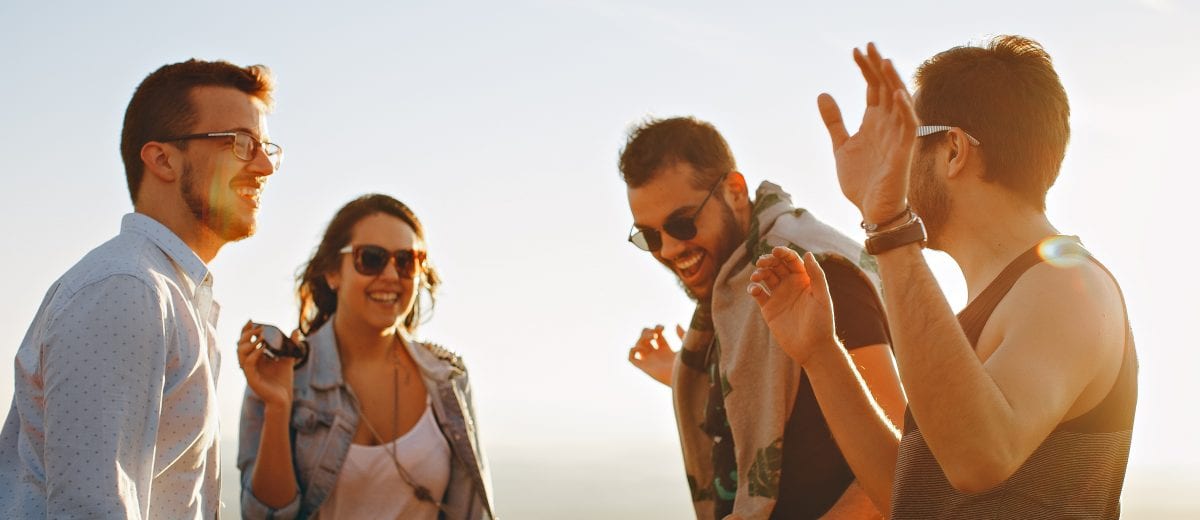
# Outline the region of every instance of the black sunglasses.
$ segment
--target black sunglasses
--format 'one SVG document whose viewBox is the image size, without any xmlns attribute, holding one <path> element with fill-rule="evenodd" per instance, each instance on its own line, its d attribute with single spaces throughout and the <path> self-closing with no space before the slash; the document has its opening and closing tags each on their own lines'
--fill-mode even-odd
<svg viewBox="0 0 1200 520">
<path fill-rule="evenodd" d="M 273 360 L 282 357 L 296 358 L 295 367 L 299 368 L 307 362 L 309 353 L 308 344 L 303 341 L 296 343 L 275 326 L 266 324 L 255 324 L 261 328 L 261 332 L 256 339 L 260 347 L 265 348 L 265 355 Z"/>
<path fill-rule="evenodd" d="M 394 259 L 396 272 L 402 278 L 408 278 L 414 276 L 425 259 L 426 252 L 407 249 L 390 251 L 380 246 L 374 245 L 362 245 L 352 246 L 348 245 L 338 252 L 342 254 L 353 254 L 355 271 L 366 276 L 376 276 L 384 272 L 390 259 Z"/>
<path fill-rule="evenodd" d="M 663 225 L 663 230 L 670 236 L 678 240 L 689 240 L 695 237 L 697 233 L 695 220 L 715 191 L 720 186 L 727 174 L 723 174 L 712 187 L 697 209 L 689 216 L 671 216 Z M 639 228 L 635 225 L 627 239 L 640 249 L 651 252 L 659 251 L 662 246 L 662 236 L 658 230 L 650 228 Z"/>
</svg>

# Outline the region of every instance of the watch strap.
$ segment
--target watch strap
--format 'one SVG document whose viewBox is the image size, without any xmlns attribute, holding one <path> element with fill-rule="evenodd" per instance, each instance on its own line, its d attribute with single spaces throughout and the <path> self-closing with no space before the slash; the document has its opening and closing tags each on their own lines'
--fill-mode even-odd
<svg viewBox="0 0 1200 520">
<path fill-rule="evenodd" d="M 868 254 L 875 255 L 912 243 L 920 243 L 922 247 L 927 237 L 923 221 L 914 214 L 912 218 L 904 224 L 886 231 L 870 235 L 865 242 L 865 249 Z"/>
</svg>

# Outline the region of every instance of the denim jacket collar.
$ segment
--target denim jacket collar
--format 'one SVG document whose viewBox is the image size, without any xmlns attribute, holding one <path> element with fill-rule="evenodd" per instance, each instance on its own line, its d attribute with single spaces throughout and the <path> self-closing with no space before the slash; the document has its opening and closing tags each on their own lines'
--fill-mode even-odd
<svg viewBox="0 0 1200 520">
<path fill-rule="evenodd" d="M 344 382 L 332 316 L 327 322 L 306 339 L 310 348 L 311 363 L 314 370 L 309 383 L 314 389 L 328 390 L 342 386 Z M 405 347 L 421 371 L 425 379 L 437 382 L 446 382 L 460 372 L 455 366 L 442 360 L 424 344 L 416 341 L 405 341 Z"/>
<path fill-rule="evenodd" d="M 344 383 L 341 364 L 334 331 L 332 318 L 306 338 L 310 349 L 310 363 L 312 372 L 309 385 L 318 390 L 329 390 L 342 386 Z"/>
</svg>

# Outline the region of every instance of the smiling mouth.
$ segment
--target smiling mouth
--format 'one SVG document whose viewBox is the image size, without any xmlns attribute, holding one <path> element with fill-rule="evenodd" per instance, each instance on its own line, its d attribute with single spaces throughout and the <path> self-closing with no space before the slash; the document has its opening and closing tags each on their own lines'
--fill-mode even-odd
<svg viewBox="0 0 1200 520">
<path fill-rule="evenodd" d="M 259 205 L 260 200 L 263 189 L 263 185 L 259 184 L 241 184 L 243 185 L 234 186 L 234 192 L 236 195 L 249 202 L 256 207 Z"/>
<path fill-rule="evenodd" d="M 699 250 L 686 253 L 673 262 L 676 270 L 680 274 L 681 278 L 688 279 L 698 274 L 702 261 L 706 256 L 704 252 Z"/>
<path fill-rule="evenodd" d="M 370 300 L 375 302 L 389 304 L 393 304 L 398 300 L 400 296 L 398 292 L 390 292 L 376 291 L 374 292 L 369 292 L 367 295 Z"/>
</svg>

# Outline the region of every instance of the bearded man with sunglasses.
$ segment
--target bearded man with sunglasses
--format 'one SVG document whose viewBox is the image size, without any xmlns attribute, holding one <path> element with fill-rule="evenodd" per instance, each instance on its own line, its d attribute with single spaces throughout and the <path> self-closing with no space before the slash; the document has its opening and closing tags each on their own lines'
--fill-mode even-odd
<svg viewBox="0 0 1200 520">
<path fill-rule="evenodd" d="M 124 216 L 119 235 L 93 250 L 51 286 L 17 354 L 14 398 L 0 442 L 0 518 L 215 518 L 220 505 L 216 378 L 221 360 L 214 336 L 219 306 L 212 299 L 213 280 L 207 265 L 225 244 L 252 235 L 265 179 L 279 168 L 282 150 L 268 141 L 265 117 L 272 104 L 273 77 L 265 67 L 192 60 L 160 67 L 140 84 L 127 107 L 120 146 L 134 212 Z"/>
<path fill-rule="evenodd" d="M 686 117 L 651 121 L 633 129 L 619 160 L 635 225 L 628 240 L 649 253 L 672 272 L 697 306 L 688 332 L 676 327 L 683 344 L 677 352 L 668 344 L 661 326 L 645 329 L 629 352 L 630 362 L 672 389 L 687 475 L 697 518 L 860 518 L 880 516 L 855 479 L 832 437 L 801 368 L 780 350 L 746 289 L 757 256 L 777 245 L 818 253 L 835 280 L 831 281 L 839 335 L 883 409 L 899 422 L 905 403 L 889 349 L 886 322 L 875 286 L 877 280 L 871 258 L 855 243 L 791 204 L 790 197 L 775 185 L 764 181 L 752 198 L 724 139 L 710 123 Z"/>
</svg>

